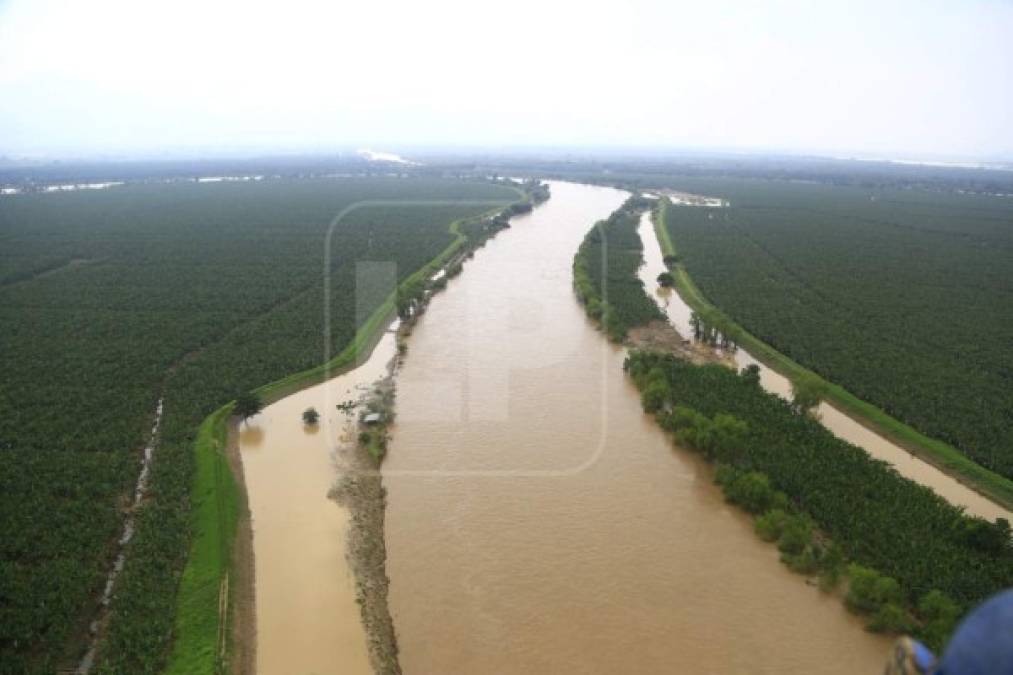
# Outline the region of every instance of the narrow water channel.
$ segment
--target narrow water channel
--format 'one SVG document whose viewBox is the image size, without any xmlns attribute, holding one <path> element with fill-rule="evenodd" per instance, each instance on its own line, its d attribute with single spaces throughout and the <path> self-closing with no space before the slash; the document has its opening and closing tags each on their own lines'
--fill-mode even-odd
<svg viewBox="0 0 1013 675">
<path fill-rule="evenodd" d="M 327 496 L 343 467 L 336 451 L 347 429 L 347 418 L 335 405 L 357 397 L 387 373 L 386 367 L 394 354 L 394 335 L 386 332 L 365 363 L 340 376 L 277 401 L 240 428 L 239 441 L 252 520 L 255 566 L 256 670 L 263 675 L 282 673 L 351 674 L 372 672 L 353 579 L 346 557 L 346 537 L 350 513 Z M 302 422 L 302 412 L 312 406 L 322 415 L 318 425 L 310 428 Z"/>
<path fill-rule="evenodd" d="M 776 548 L 758 540 L 747 517 L 724 502 L 707 464 L 676 448 L 640 407 L 638 394 L 622 373 L 623 350 L 610 345 L 586 319 L 571 288 L 571 260 L 585 232 L 625 201 L 626 193 L 606 188 L 553 182 L 551 200 L 530 214 L 512 219 L 512 227 L 490 242 L 434 302 L 415 328 L 398 380 L 397 421 L 383 471 L 388 494 L 386 529 L 391 608 L 405 673 L 879 673 L 889 644 L 864 630 L 836 598 L 822 594 L 779 563 Z"/>
<path fill-rule="evenodd" d="M 965 507 L 968 513 L 992 520 L 1000 517 L 1013 520 L 1013 514 L 942 471 L 861 424 L 825 401 L 818 406 L 819 420 L 836 436 L 862 448 L 872 456 L 893 465 L 901 475 L 930 488 L 953 504 Z M 658 274 L 666 270 L 657 236 L 649 215 L 644 214 L 639 230 L 644 247 L 644 264 L 640 269 L 640 278 L 664 310 L 677 331 L 685 337 L 692 337 L 693 331 L 689 321 L 693 311 L 674 290 L 662 288 L 656 282 Z M 788 399 L 791 397 L 791 383 L 787 378 L 762 363 L 746 350 L 739 347 L 734 354 L 738 369 L 754 364 L 760 368 L 761 384 L 768 391 Z"/>
</svg>

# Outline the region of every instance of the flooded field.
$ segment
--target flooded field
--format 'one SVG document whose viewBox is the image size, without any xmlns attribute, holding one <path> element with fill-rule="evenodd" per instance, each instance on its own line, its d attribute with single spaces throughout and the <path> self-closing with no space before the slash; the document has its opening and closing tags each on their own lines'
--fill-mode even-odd
<svg viewBox="0 0 1013 675">
<path fill-rule="evenodd" d="M 882 670 L 888 642 L 865 631 L 836 598 L 821 594 L 778 562 L 777 550 L 755 537 L 750 519 L 724 502 L 705 463 L 677 449 L 641 409 L 638 393 L 622 374 L 623 350 L 607 343 L 575 301 L 571 285 L 572 256 L 589 227 L 621 205 L 627 194 L 606 188 L 554 183 L 552 199 L 490 242 L 434 302 L 414 330 L 398 381 L 398 417 L 383 472 L 388 494 L 386 529 L 391 607 L 405 673 L 787 673 L 874 673 Z"/>
</svg>

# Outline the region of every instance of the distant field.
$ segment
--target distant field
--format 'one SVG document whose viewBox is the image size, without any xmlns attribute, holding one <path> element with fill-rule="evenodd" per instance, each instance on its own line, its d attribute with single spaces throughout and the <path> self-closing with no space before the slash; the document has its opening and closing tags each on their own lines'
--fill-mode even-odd
<svg viewBox="0 0 1013 675">
<path fill-rule="evenodd" d="M 945 441 L 982 465 L 1013 479 L 1013 278 L 1013 199 L 984 195 L 722 179 L 670 179 L 671 187 L 730 199 L 731 209 L 672 208 L 667 225 L 687 269 L 706 297 L 752 333 L 791 358 L 932 437 Z"/>
<path fill-rule="evenodd" d="M 357 200 L 480 200 L 502 204 L 519 198 L 515 190 L 487 183 L 419 178 L 289 179 L 241 183 L 138 184 L 98 191 L 0 198 L 0 480 L 0 672 L 51 671 L 76 659 L 122 525 L 121 502 L 137 478 L 139 457 L 158 397 L 165 396 L 165 416 L 150 491 L 115 602 L 109 638 L 100 666 L 114 672 L 149 672 L 163 665 L 173 626 L 176 589 L 189 535 L 189 493 L 194 465 L 192 443 L 201 420 L 236 394 L 320 363 L 325 350 L 322 325 L 324 232 L 339 210 Z M 394 206 L 357 211 L 337 226 L 331 248 L 331 354 L 337 354 L 351 339 L 359 321 L 383 301 L 383 297 L 355 297 L 355 261 L 393 261 L 402 280 L 452 243 L 451 221 L 487 210 L 491 205 L 425 207 Z"/>
</svg>

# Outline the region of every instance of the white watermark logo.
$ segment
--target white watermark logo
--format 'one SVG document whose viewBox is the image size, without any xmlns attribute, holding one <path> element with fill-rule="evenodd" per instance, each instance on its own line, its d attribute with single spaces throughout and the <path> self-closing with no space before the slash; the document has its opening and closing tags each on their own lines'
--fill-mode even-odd
<svg viewBox="0 0 1013 675">
<path fill-rule="evenodd" d="M 447 263 L 468 252 L 468 241 L 412 287 L 422 294 L 400 319 L 414 331 L 423 326 L 431 335 L 404 337 L 406 367 L 396 373 L 396 400 L 390 452 L 399 453 L 399 433 L 406 429 L 447 439 L 448 447 L 461 438 L 485 438 L 502 435 L 545 448 L 524 447 L 488 463 L 464 455 L 470 448 L 462 447 L 454 462 L 434 461 L 435 466 L 383 467 L 386 475 L 559 477 L 576 474 L 595 464 L 606 447 L 608 381 L 616 376 L 616 349 L 603 335 L 588 331 L 587 320 L 572 291 L 571 264 L 581 240 L 593 222 L 547 222 L 540 208 L 532 219 L 524 215 L 511 221 L 528 231 L 499 233 L 506 241 L 489 251 L 481 251 L 462 279 L 447 280 Z M 384 331 L 399 312 L 407 275 L 391 260 L 357 260 L 355 264 L 355 327 L 363 333 Z M 323 361 L 329 380 L 335 355 L 334 320 L 335 265 L 332 248 L 337 230 L 353 212 L 380 208 L 489 207 L 493 203 L 456 200 L 359 201 L 342 210 L 329 225 L 323 254 Z M 386 375 L 386 361 L 398 352 L 390 331 L 379 338 L 382 347 L 374 351 L 375 340 L 362 340 L 352 367 L 376 378 Z M 338 424 L 363 425 L 365 413 L 360 406 L 339 418 Z M 329 386 L 330 410 L 345 402 L 343 393 Z M 411 366 L 415 349 L 435 350 L 437 354 L 418 359 L 425 365 Z M 352 370 L 340 377 L 358 381 L 363 394 L 372 388 Z M 434 293 L 441 277 L 447 285 L 446 295 Z M 387 308 L 383 321 L 376 323 L 378 308 Z M 570 416 L 584 426 L 574 431 Z M 565 415 L 578 407 L 584 408 L 579 415 Z M 569 237 L 557 238 L 563 226 Z M 327 429 L 337 439 L 340 429 Z M 531 245 L 536 237 L 542 245 Z"/>
</svg>

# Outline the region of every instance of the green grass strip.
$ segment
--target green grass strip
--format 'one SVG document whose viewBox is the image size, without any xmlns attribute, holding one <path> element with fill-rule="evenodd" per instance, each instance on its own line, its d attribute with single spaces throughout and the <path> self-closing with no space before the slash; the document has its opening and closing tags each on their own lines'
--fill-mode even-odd
<svg viewBox="0 0 1013 675">
<path fill-rule="evenodd" d="M 835 407 L 874 431 L 940 469 L 960 482 L 1009 510 L 1013 509 L 1013 482 L 979 465 L 947 443 L 928 437 L 869 403 L 860 399 L 840 386 L 828 381 L 789 358 L 750 333 L 707 300 L 690 276 L 683 263 L 678 262 L 668 265 L 675 280 L 675 287 L 684 301 L 699 314 L 714 313 L 739 330 L 738 343 L 764 364 L 792 381 L 813 377 L 825 386 L 825 399 Z M 669 210 L 669 201 L 663 200 L 660 206 L 660 216 L 654 219 L 655 230 L 664 256 L 677 256 L 677 250 L 665 223 Z"/>
</svg>

